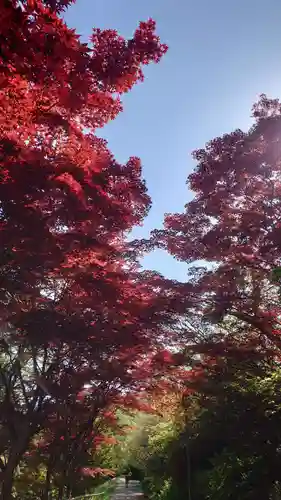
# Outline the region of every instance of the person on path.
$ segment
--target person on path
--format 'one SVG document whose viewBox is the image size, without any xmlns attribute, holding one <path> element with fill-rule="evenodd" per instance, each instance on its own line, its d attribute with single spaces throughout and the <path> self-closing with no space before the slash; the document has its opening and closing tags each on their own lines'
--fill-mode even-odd
<svg viewBox="0 0 281 500">
<path fill-rule="evenodd" d="M 129 472 L 126 473 L 125 478 L 125 482 L 126 488 L 128 488 L 130 479 L 132 474 L 130 470 Z"/>
</svg>

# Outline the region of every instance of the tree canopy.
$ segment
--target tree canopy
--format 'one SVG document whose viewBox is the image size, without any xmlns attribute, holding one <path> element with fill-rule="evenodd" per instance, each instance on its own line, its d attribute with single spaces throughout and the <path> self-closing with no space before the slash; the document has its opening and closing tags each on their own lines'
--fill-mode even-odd
<svg viewBox="0 0 281 500">
<path fill-rule="evenodd" d="M 2 499 L 62 499 L 91 490 L 100 480 L 131 468 L 138 472 L 146 493 L 154 500 L 204 500 L 274 498 L 280 497 L 280 331 L 281 222 L 280 143 L 281 103 L 262 95 L 253 108 L 253 126 L 246 132 L 238 130 L 214 139 L 193 154 L 197 166 L 187 179 L 194 196 L 181 214 L 166 214 L 163 229 L 155 229 L 148 240 L 128 241 L 128 233 L 146 217 L 151 204 L 139 158 L 132 157 L 123 165 L 116 160 L 97 130 L 122 112 L 122 95 L 144 78 L 143 66 L 160 60 L 168 48 L 158 38 L 154 20 L 142 21 L 129 41 L 113 30 L 94 28 L 89 43 L 83 43 L 77 33 L 66 25 L 61 15 L 72 0 L 13 0 L 1 2 L 0 9 L 0 252 L 0 477 Z M 186 282 L 170 281 L 156 272 L 142 270 L 138 262 L 143 252 L 159 247 L 190 266 Z"/>
<path fill-rule="evenodd" d="M 50 486 L 57 482 L 59 498 L 71 493 L 76 472 L 83 472 L 81 457 L 95 448 L 95 440 L 99 433 L 99 419 L 108 405 L 128 397 L 128 386 L 133 393 L 139 384 L 136 374 L 140 357 L 149 355 L 164 324 L 170 323 L 167 298 L 153 284 L 147 285 L 147 277 L 139 272 L 135 253 L 127 247 L 126 234 L 136 224 L 141 222 L 149 209 L 150 201 L 142 175 L 140 159 L 131 157 L 125 165 L 119 164 L 108 149 L 106 142 L 96 135 L 96 130 L 115 117 L 122 110 L 121 95 L 143 78 L 142 66 L 160 60 L 166 49 L 155 33 L 155 21 L 141 22 L 130 40 L 126 40 L 114 30 L 94 29 L 89 44 L 82 43 L 75 31 L 67 27 L 60 14 L 71 2 L 67 1 L 14 0 L 1 3 L 0 103 L 2 111 L 0 121 L 0 163 L 1 271 L 0 298 L 1 336 L 1 393 L 0 442 L 2 498 L 11 499 L 13 478 L 25 454 L 33 454 L 32 447 L 39 448 L 42 463 L 45 469 L 45 483 L 42 487 L 42 498 L 48 498 Z"/>
</svg>

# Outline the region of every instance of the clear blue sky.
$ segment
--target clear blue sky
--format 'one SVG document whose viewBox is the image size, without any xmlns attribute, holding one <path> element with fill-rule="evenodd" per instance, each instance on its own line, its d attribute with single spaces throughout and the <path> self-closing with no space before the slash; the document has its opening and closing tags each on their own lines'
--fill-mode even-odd
<svg viewBox="0 0 281 500">
<path fill-rule="evenodd" d="M 153 203 L 153 207 L 142 228 L 138 228 L 133 232 L 136 237 L 148 236 L 150 229 L 161 227 L 164 213 L 182 211 L 185 203 L 192 197 L 185 183 L 188 174 L 193 168 L 191 152 L 198 147 L 202 147 L 209 139 L 238 127 L 245 129 L 250 125 L 250 109 L 259 94 L 263 92 L 274 98 L 280 95 L 281 79 L 281 0 L 268 0 L 266 6 L 264 0 L 181 0 L 78 0 L 65 15 L 67 23 L 86 39 L 91 33 L 92 26 L 117 29 L 124 37 L 130 37 L 139 21 L 151 17 L 155 19 L 161 40 L 169 45 L 169 51 L 159 64 L 147 68 L 145 82 L 136 86 L 124 99 L 124 112 L 113 122 L 105 127 L 100 134 L 107 139 L 111 150 L 119 161 L 124 162 L 131 156 L 138 156 L 142 159 L 143 171 Z M 163 252 L 157 251 L 144 258 L 145 268 L 158 270 L 168 277 L 185 280 L 186 265 L 177 262 Z"/>
</svg>

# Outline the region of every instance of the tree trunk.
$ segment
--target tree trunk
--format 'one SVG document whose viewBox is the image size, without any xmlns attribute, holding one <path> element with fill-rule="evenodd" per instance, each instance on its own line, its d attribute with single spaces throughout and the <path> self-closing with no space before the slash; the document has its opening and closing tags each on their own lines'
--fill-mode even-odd
<svg viewBox="0 0 281 500">
<path fill-rule="evenodd" d="M 66 496 L 67 500 L 71 499 L 72 495 L 72 489 L 71 485 L 68 485 L 67 487 Z"/>
<path fill-rule="evenodd" d="M 0 500 L 9 500 L 13 498 L 12 494 L 13 480 L 14 472 L 21 460 L 23 455 L 27 448 L 29 442 L 30 434 L 29 429 L 24 433 L 22 434 L 19 441 L 12 443 L 7 463 L 4 469 L 1 474 L 1 493 Z"/>
<path fill-rule="evenodd" d="M 61 484 L 59 487 L 58 493 L 57 500 L 63 500 L 64 494 L 64 484 Z"/>
<path fill-rule="evenodd" d="M 9 468 L 11 469 L 6 469 L 6 470 L 1 477 L 2 481 L 1 490 L 1 500 L 9 500 L 13 499 L 12 493 L 13 483 L 13 478 L 14 468 Z"/>
</svg>

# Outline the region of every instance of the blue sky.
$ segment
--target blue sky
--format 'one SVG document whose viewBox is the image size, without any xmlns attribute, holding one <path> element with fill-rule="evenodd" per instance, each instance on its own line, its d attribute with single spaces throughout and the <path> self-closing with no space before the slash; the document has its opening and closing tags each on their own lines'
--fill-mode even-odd
<svg viewBox="0 0 281 500">
<path fill-rule="evenodd" d="M 76 28 L 78 33 L 86 40 L 94 27 L 117 29 L 124 37 L 130 37 L 139 21 L 151 17 L 157 21 L 157 29 L 162 41 L 169 45 L 169 51 L 159 64 L 150 66 L 145 70 L 146 78 L 144 83 L 138 85 L 123 99 L 124 111 L 115 121 L 105 127 L 100 135 L 108 140 L 109 146 L 117 159 L 123 163 L 131 156 L 138 156 L 142 159 L 143 171 L 154 204 L 143 226 L 133 231 L 136 237 L 146 237 L 151 229 L 161 227 L 164 213 L 182 211 L 185 204 L 192 196 L 184 182 L 193 167 L 191 152 L 214 137 L 238 127 L 245 129 L 250 125 L 250 109 L 259 94 L 263 92 L 274 98 L 280 95 L 281 79 L 281 0 L 268 0 L 266 8 L 264 0 L 236 0 L 232 2 L 220 0 L 78 0 L 65 15 L 68 25 Z M 157 251 L 145 257 L 143 264 L 146 268 L 158 270 L 168 277 L 185 280 L 186 265 L 178 262 L 163 252 Z"/>
</svg>

